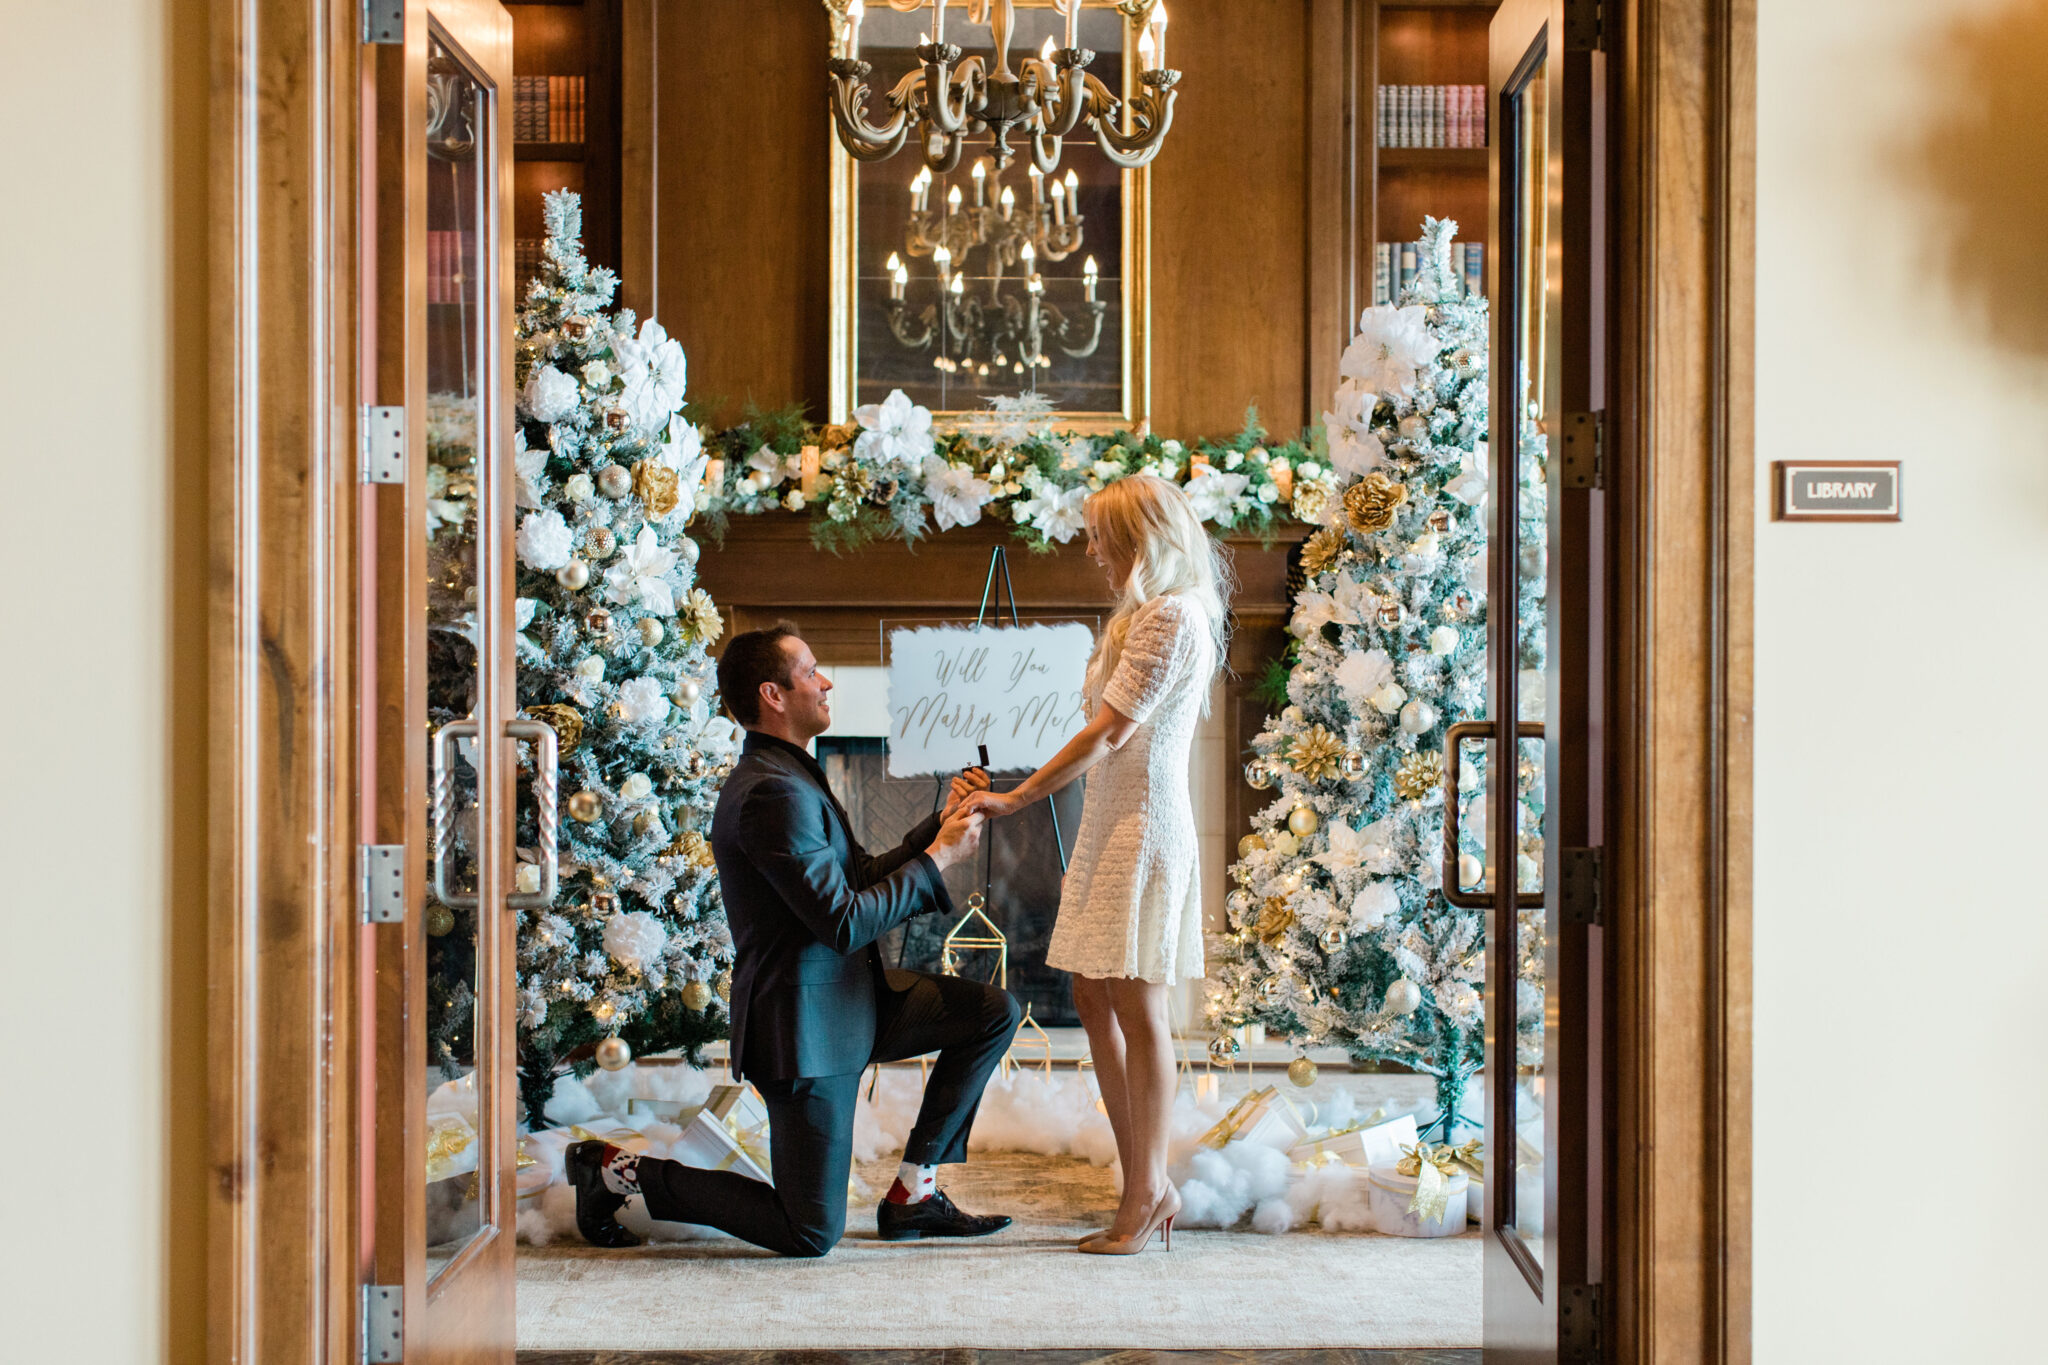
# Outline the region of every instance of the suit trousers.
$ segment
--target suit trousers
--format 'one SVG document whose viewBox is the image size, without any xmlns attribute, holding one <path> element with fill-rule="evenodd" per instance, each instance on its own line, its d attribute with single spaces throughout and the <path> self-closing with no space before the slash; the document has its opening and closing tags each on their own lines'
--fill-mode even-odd
<svg viewBox="0 0 2048 1365">
<path fill-rule="evenodd" d="M 855 1112 L 863 1071 L 821 1077 L 751 1078 L 763 1097 L 770 1119 L 772 1186 L 735 1173 L 704 1170 L 666 1159 L 642 1158 L 639 1180 L 651 1218 L 713 1227 L 784 1256 L 815 1257 L 826 1254 L 844 1233 Z M 938 1052 L 903 1159 L 923 1166 L 964 1161 L 970 1129 L 987 1082 L 1008 1047 L 1022 1015 L 1015 998 L 997 987 L 954 977 L 893 970 L 887 973 L 891 990 L 881 997 L 872 1062 L 896 1061 Z"/>
</svg>

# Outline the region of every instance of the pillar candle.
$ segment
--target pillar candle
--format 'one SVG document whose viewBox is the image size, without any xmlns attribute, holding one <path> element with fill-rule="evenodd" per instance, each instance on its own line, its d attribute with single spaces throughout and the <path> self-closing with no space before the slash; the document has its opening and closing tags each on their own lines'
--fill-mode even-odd
<svg viewBox="0 0 2048 1365">
<path fill-rule="evenodd" d="M 819 447 L 808 445 L 802 448 L 799 487 L 804 497 L 808 499 L 814 496 L 819 478 L 821 462 L 821 451 Z"/>
</svg>

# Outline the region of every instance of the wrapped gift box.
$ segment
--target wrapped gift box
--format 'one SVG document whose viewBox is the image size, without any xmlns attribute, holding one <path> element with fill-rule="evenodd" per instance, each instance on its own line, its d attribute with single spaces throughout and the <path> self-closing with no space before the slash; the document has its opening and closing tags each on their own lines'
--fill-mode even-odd
<svg viewBox="0 0 2048 1365">
<path fill-rule="evenodd" d="M 1403 1147 L 1413 1147 L 1418 1141 L 1418 1131 L 1412 1115 L 1404 1115 L 1393 1120 L 1369 1126 L 1363 1125 L 1298 1142 L 1289 1152 L 1290 1159 L 1297 1163 L 1321 1163 L 1334 1159 L 1359 1168 L 1394 1164 L 1401 1158 Z"/>
<path fill-rule="evenodd" d="M 1282 1097 L 1273 1085 L 1250 1091 L 1213 1127 L 1199 1139 L 1203 1145 L 1218 1149 L 1233 1141 L 1248 1141 L 1288 1150 L 1308 1137 L 1307 1128 L 1291 1102 Z"/>
<path fill-rule="evenodd" d="M 1467 1220 L 1467 1199 L 1471 1177 L 1462 1169 L 1445 1177 L 1447 1201 L 1441 1218 L 1426 1220 L 1412 1210 L 1420 1177 L 1401 1174 L 1394 1163 L 1369 1167 L 1367 1193 L 1368 1211 L 1377 1230 L 1386 1235 L 1425 1238 L 1448 1236 L 1464 1231 Z"/>
<path fill-rule="evenodd" d="M 747 1151 L 740 1139 L 706 1109 L 699 1109 L 683 1127 L 682 1135 L 671 1145 L 671 1157 L 687 1165 L 703 1169 L 734 1171 L 764 1183 L 772 1183 L 766 1168 Z"/>
</svg>

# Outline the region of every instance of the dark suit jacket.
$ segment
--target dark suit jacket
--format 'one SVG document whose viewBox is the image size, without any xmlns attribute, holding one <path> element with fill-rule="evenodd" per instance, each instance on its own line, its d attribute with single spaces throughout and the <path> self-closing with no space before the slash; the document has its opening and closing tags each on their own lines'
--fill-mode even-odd
<svg viewBox="0 0 2048 1365">
<path fill-rule="evenodd" d="M 758 1079 L 827 1076 L 861 1071 L 872 1058 L 879 996 L 890 989 L 875 941 L 887 930 L 917 914 L 953 909 L 937 867 L 924 852 L 940 826 L 937 812 L 913 829 L 899 848 L 871 857 L 855 842 L 847 817 L 809 753 L 774 736 L 749 731 L 741 757 L 721 790 L 710 838 L 736 951 L 730 1000 L 733 1073 Z"/>
</svg>

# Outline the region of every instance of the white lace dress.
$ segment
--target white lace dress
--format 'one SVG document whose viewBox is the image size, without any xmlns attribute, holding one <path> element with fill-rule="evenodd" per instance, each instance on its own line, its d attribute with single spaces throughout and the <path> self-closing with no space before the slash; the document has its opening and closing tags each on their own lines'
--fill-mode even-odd
<svg viewBox="0 0 2048 1365">
<path fill-rule="evenodd" d="M 1120 977 L 1167 985 L 1204 975 L 1198 846 L 1189 775 L 1190 748 L 1214 666 L 1214 647 L 1200 607 L 1170 593 L 1145 603 L 1132 618 L 1121 656 L 1099 699 L 1139 724 L 1124 746 L 1105 757 L 1089 772 L 1085 805 L 1046 956 L 1049 966 L 1093 978 Z"/>
</svg>

